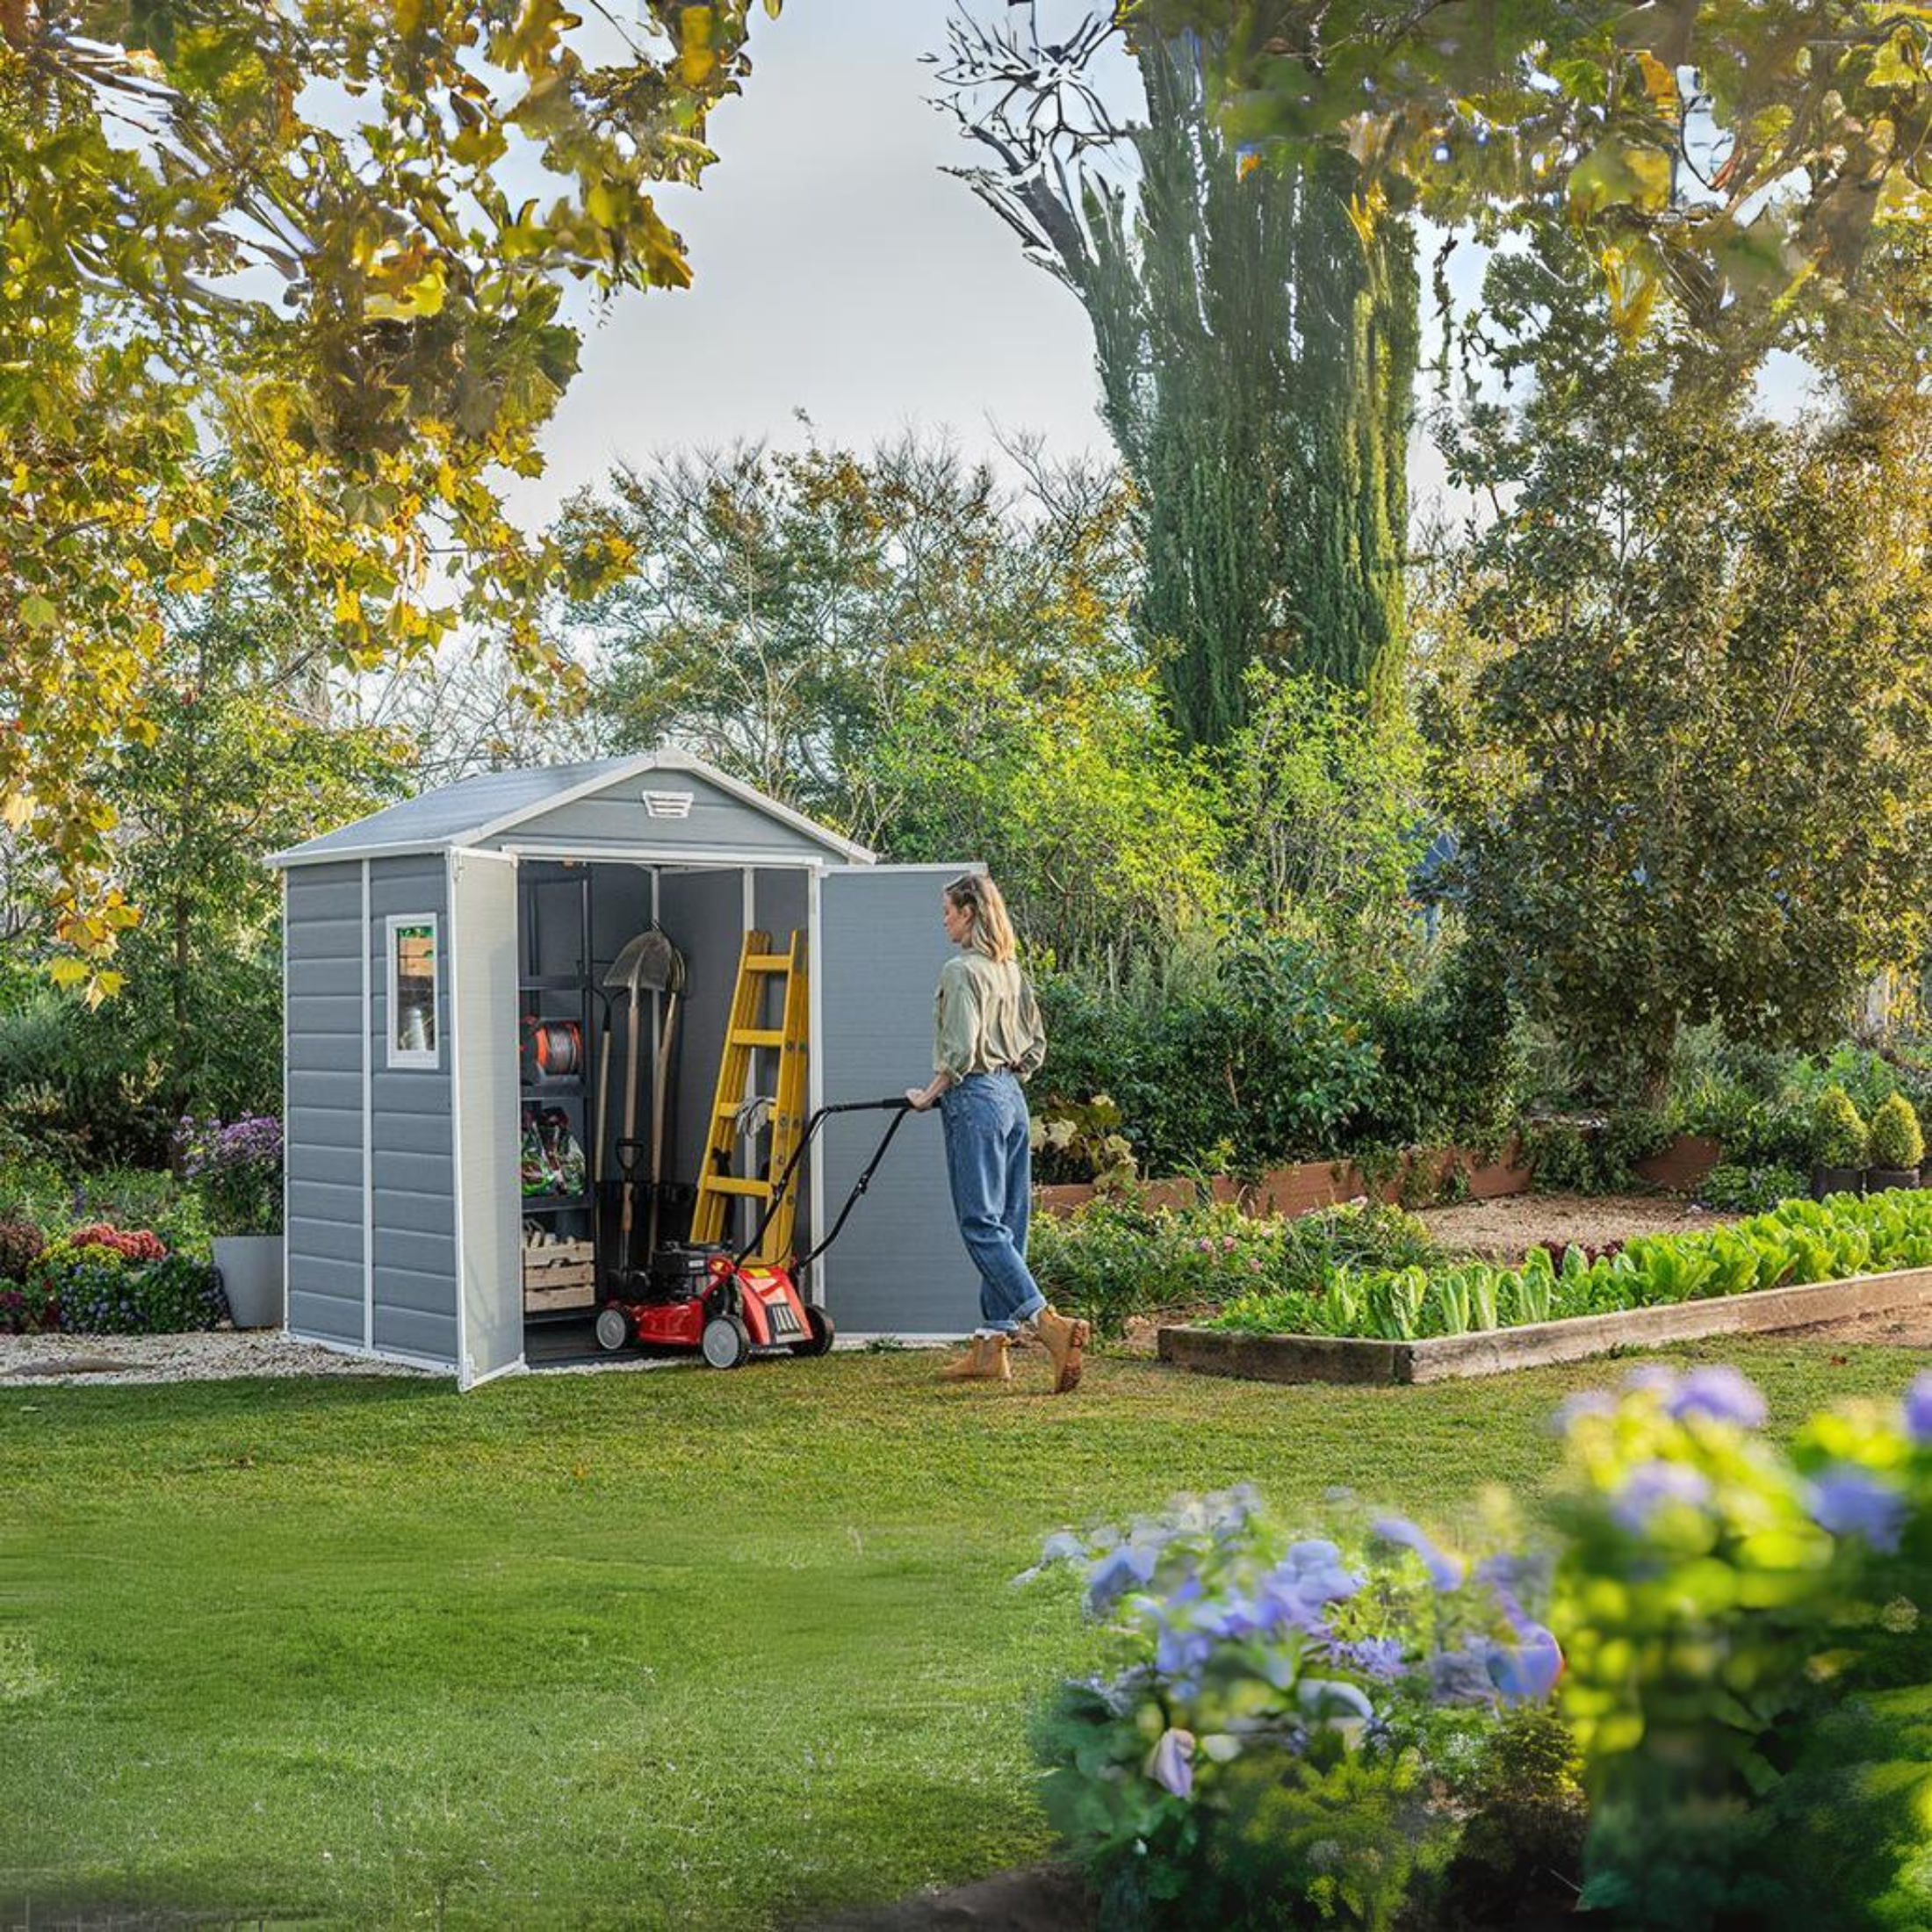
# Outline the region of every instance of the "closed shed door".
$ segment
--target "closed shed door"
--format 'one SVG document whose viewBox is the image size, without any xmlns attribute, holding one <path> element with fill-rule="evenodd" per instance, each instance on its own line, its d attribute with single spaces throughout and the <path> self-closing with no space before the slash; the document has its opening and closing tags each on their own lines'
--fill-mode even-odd
<svg viewBox="0 0 1932 1932">
<path fill-rule="evenodd" d="M 934 1003 L 940 970 L 952 951 L 940 919 L 943 883 L 967 868 L 870 866 L 828 869 L 822 880 L 816 970 L 819 1100 L 824 1104 L 883 1098 L 926 1084 L 933 1070 Z M 977 1280 L 962 1244 L 951 1206 L 940 1117 L 937 1109 L 904 1122 L 876 1178 L 816 1271 L 814 1291 L 845 1334 L 953 1337 L 970 1331 L 979 1320 Z M 820 1212 L 828 1229 L 888 1123 L 885 1113 L 869 1112 L 831 1117 L 822 1133 Z"/>
</svg>

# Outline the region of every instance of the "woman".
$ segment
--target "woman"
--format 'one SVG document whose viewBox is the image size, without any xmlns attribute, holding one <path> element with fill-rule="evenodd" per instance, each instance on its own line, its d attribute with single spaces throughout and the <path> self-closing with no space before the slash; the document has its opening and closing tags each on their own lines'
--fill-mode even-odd
<svg viewBox="0 0 1932 1932">
<path fill-rule="evenodd" d="M 1052 1359 L 1055 1393 L 1071 1392 L 1079 1382 L 1089 1323 L 1060 1316 L 1047 1304 L 1025 1261 L 1031 1186 L 1028 1112 L 1021 1085 L 1043 1063 L 1046 1042 L 1033 991 L 1017 961 L 1014 933 L 1002 895 L 991 878 L 970 873 L 943 888 L 941 916 L 948 938 L 962 950 L 942 968 L 936 998 L 934 1076 L 926 1087 L 907 1089 L 907 1099 L 917 1110 L 941 1105 L 952 1196 L 962 1238 L 981 1278 L 982 1323 L 967 1353 L 941 1370 L 945 1380 L 1011 1381 L 1008 1347 L 1020 1335 L 1038 1338 Z"/>
</svg>

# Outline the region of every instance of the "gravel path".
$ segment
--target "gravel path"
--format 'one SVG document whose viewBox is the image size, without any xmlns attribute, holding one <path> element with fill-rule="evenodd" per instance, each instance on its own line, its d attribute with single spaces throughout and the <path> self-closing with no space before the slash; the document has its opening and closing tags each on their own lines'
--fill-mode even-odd
<svg viewBox="0 0 1932 1932">
<path fill-rule="evenodd" d="M 65 1335 L 0 1336 L 0 1387 L 71 1382 L 150 1383 L 235 1378 L 428 1373 L 407 1366 L 361 1359 L 288 1339 L 275 1330 L 220 1330 L 170 1336 L 95 1337 Z"/>
</svg>

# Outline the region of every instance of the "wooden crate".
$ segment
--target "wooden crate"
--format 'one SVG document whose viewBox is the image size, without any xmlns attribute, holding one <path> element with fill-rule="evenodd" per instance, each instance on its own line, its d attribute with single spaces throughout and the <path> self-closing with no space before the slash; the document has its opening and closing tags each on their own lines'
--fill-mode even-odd
<svg viewBox="0 0 1932 1932">
<path fill-rule="evenodd" d="M 593 1244 L 588 1240 L 546 1239 L 526 1244 L 523 1250 L 523 1274 L 525 1311 L 539 1312 L 594 1306 L 597 1299 Z"/>
</svg>

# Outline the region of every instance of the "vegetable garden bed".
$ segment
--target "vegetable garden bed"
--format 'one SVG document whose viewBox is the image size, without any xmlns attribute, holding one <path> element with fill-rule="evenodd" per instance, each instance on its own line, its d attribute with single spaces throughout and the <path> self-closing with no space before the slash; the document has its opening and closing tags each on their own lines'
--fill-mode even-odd
<svg viewBox="0 0 1932 1932">
<path fill-rule="evenodd" d="M 1576 1360 L 1629 1347 L 1728 1335 L 1776 1332 L 1908 1308 L 1932 1307 L 1932 1267 L 1757 1291 L 1724 1299 L 1638 1308 L 1465 1334 L 1402 1341 L 1309 1335 L 1264 1335 L 1193 1325 L 1163 1327 L 1157 1338 L 1159 1359 L 1193 1372 L 1283 1382 L 1424 1383 Z"/>
<path fill-rule="evenodd" d="M 1771 1212 L 1706 1232 L 1632 1238 L 1615 1251 L 1538 1249 L 1514 1271 L 1474 1261 L 1459 1266 L 1337 1267 L 1308 1288 L 1239 1295 L 1200 1328 L 1164 1331 L 1157 1343 L 1163 1358 L 1186 1366 L 1277 1379 L 1413 1382 L 1583 1358 L 1624 1345 L 1816 1325 L 1932 1302 L 1932 1193 L 1907 1190 L 1885 1194 L 1787 1201 Z"/>
</svg>

